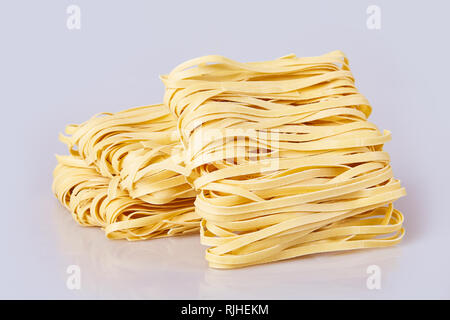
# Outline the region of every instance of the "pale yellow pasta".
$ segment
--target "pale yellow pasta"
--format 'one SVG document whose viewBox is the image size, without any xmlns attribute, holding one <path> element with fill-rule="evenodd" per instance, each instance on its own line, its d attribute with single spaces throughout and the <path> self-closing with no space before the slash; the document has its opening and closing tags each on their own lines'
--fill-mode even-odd
<svg viewBox="0 0 450 320">
<path fill-rule="evenodd" d="M 195 198 L 195 193 L 187 183 L 183 175 L 185 171 L 181 154 L 182 150 L 175 127 L 175 122 L 164 105 L 154 105 L 135 108 L 112 114 L 105 113 L 94 117 L 80 125 L 71 125 L 66 127 L 66 132 L 69 136 L 60 135 L 60 139 L 68 145 L 71 154 L 79 156 L 89 164 L 94 165 L 102 176 L 113 178 L 117 177 L 121 188 L 129 192 L 130 196 L 141 199 L 153 204 L 164 204 L 180 198 Z"/>
<path fill-rule="evenodd" d="M 71 125 L 66 128 L 66 132 L 69 136 L 60 136 L 61 140 L 68 145 L 71 156 L 57 156 L 59 163 L 54 172 L 53 190 L 58 199 L 71 211 L 74 219 L 82 225 L 103 227 L 108 238 L 135 240 L 182 234 L 199 230 L 199 217 L 195 214 L 193 205 L 195 193 L 183 176 L 184 171 L 182 149 L 175 130 L 175 124 L 167 109 L 162 104 L 129 109 L 121 112 L 102 114 L 94 117 L 80 125 Z"/>
<path fill-rule="evenodd" d="M 113 179 L 100 175 L 91 165 L 87 165 L 80 157 L 69 155 L 71 156 L 58 156 L 58 164 L 54 171 L 53 191 L 62 204 L 71 212 L 74 219 L 83 226 L 98 226 L 104 229 L 107 237 L 111 239 L 118 239 L 139 240 L 185 234 L 191 232 L 198 232 L 199 226 L 199 220 L 194 211 L 191 199 L 178 199 L 164 205 L 151 204 L 138 198 L 132 199 L 125 190 L 120 190 Z"/>
<path fill-rule="evenodd" d="M 365 97 L 357 91 L 345 55 L 338 50 L 318 57 L 300 58 L 290 55 L 268 62 L 239 63 L 221 56 L 206 56 L 183 63 L 162 79 L 167 86 L 164 101 L 178 120 L 177 129 L 184 147 L 187 179 L 199 193 L 195 202 L 196 212 L 202 217 L 201 230 L 201 242 L 211 247 L 205 253 L 210 266 L 218 268 L 234 268 L 291 258 L 314 253 L 388 246 L 398 243 L 404 235 L 402 214 L 393 208 L 392 202 L 405 194 L 405 190 L 393 176 L 388 154 L 381 149 L 390 138 L 390 131 L 380 132 L 375 125 L 367 121 L 372 109 Z"/>
</svg>

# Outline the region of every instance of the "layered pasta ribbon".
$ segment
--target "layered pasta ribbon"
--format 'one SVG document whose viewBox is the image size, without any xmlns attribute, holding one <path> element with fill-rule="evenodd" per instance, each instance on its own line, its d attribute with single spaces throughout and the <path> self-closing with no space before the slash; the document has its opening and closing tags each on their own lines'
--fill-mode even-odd
<svg viewBox="0 0 450 320">
<path fill-rule="evenodd" d="M 195 194 L 191 187 L 184 178 L 185 170 L 183 163 L 182 150 L 175 128 L 175 122 L 164 105 L 153 105 L 129 109 L 115 114 L 107 113 L 95 116 L 81 125 L 71 125 L 66 128 L 67 136 L 61 135 L 60 139 L 69 146 L 70 156 L 57 156 L 59 163 L 54 172 L 53 190 L 58 199 L 70 210 L 75 220 L 82 225 L 103 227 L 108 238 L 117 239 L 139 240 L 181 234 L 198 231 L 200 218 L 195 214 L 193 205 Z"/>
<path fill-rule="evenodd" d="M 338 50 L 318 57 L 298 58 L 292 54 L 272 61 L 241 63 L 219 56 L 207 56 L 187 61 L 162 78 L 166 88 L 164 101 L 178 121 L 177 129 L 185 150 L 184 157 L 187 179 L 198 192 L 195 204 L 196 213 L 201 217 L 201 242 L 208 246 L 205 257 L 213 268 L 234 268 L 292 258 L 315 253 L 388 246 L 398 243 L 404 235 L 402 214 L 393 208 L 392 202 L 404 195 L 405 191 L 393 175 L 388 154 L 383 151 L 383 144 L 392 137 L 389 131 L 381 131 L 367 120 L 371 112 L 371 106 L 365 97 L 358 92 L 345 55 Z"/>
</svg>

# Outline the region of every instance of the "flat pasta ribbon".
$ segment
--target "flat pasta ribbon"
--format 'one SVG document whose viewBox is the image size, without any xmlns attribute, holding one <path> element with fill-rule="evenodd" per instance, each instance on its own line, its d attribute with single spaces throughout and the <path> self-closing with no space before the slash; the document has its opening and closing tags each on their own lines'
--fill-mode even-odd
<svg viewBox="0 0 450 320">
<path fill-rule="evenodd" d="M 69 210 L 76 221 L 82 225 L 103 227 L 108 238 L 115 239 L 141 240 L 188 233 L 198 231 L 200 219 L 194 212 L 195 193 L 183 176 L 185 169 L 183 163 L 182 149 L 175 130 L 175 123 L 168 111 L 162 104 L 129 109 L 116 113 L 106 113 L 95 116 L 81 125 L 71 125 L 66 128 L 67 136 L 61 135 L 60 139 L 69 146 L 70 156 L 57 156 L 58 164 L 54 171 L 53 191 L 62 204 Z"/>
<path fill-rule="evenodd" d="M 188 61 L 175 68 L 169 75 L 161 77 L 166 87 L 164 102 L 177 119 L 177 129 L 183 145 L 187 179 L 198 192 L 195 204 L 196 213 L 201 217 L 201 243 L 211 247 L 205 252 L 211 268 L 234 268 L 275 261 L 316 253 L 388 246 L 398 243 L 404 235 L 402 214 L 393 208 L 392 202 L 405 195 L 405 190 L 393 176 L 389 156 L 383 149 L 383 144 L 392 137 L 389 131 L 381 131 L 367 120 L 371 112 L 370 102 L 356 89 L 346 56 L 338 50 L 318 57 L 298 58 L 292 55 L 265 62 L 240 63 L 221 56 L 206 56 Z"/>
</svg>

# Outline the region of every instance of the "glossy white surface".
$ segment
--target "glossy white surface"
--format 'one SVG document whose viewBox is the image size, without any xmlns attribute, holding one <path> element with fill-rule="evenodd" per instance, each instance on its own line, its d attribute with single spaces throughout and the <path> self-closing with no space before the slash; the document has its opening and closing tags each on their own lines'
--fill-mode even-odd
<svg viewBox="0 0 450 320">
<path fill-rule="evenodd" d="M 449 29 L 450 23 L 447 17 L 450 7 L 447 2 L 376 1 L 382 11 L 382 30 L 368 30 L 366 26 L 366 9 L 371 3 L 364 1 L 282 1 L 172 2 L 129 1 L 120 2 L 78 0 L 74 1 L 18 1 L 2 2 L 0 10 L 1 67 L 0 80 L 2 171 L 1 178 L 2 230 L 0 234 L 0 298 L 148 298 L 225 299 L 254 298 L 258 299 L 337 298 L 377 299 L 388 298 L 450 298 L 450 237 L 448 149 L 450 108 L 448 104 L 449 46 L 443 36 Z M 347 54 L 359 88 L 375 107 L 370 121 L 393 132 L 393 139 L 385 148 L 391 155 L 395 175 L 401 179 L 409 195 L 395 204 L 405 215 L 407 234 L 405 240 L 397 247 L 356 252 L 325 254 L 244 269 L 227 271 L 209 269 L 203 258 L 203 249 L 196 236 L 140 242 L 108 241 L 100 230 L 78 227 L 53 196 L 50 189 L 55 153 L 65 153 L 65 147 L 56 140 L 65 124 L 82 122 L 97 112 L 118 110 L 162 101 L 163 87 L 158 78 L 186 59 L 207 54 L 218 53 L 242 61 L 271 59 L 293 52 L 300 56 L 321 54 L 339 48 Z M 66 7 L 74 2 L 80 6 L 82 15 L 81 31 L 69 31 L 66 27 Z M 378 265 L 382 270 L 381 290 L 369 290 L 366 286 L 368 265 Z M 81 289 L 71 291 L 66 286 L 68 265 L 78 265 L 81 269 Z"/>
</svg>

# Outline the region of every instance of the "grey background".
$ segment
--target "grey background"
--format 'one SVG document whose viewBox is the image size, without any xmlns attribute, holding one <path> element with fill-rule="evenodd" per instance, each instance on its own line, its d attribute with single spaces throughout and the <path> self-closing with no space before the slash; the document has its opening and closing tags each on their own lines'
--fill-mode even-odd
<svg viewBox="0 0 450 320">
<path fill-rule="evenodd" d="M 448 198 L 450 194 L 448 162 L 449 79 L 448 42 L 450 5 L 448 1 L 192 1 L 56 1 L 2 1 L 0 6 L 1 198 L 2 228 L 0 234 L 0 298 L 221 298 L 450 298 L 449 215 Z M 395 205 L 405 214 L 407 235 L 401 244 L 392 248 L 346 253 L 320 255 L 238 270 L 226 271 L 208 269 L 203 256 L 203 249 L 196 236 L 133 243 L 106 240 L 102 231 L 79 227 L 53 196 L 50 189 L 56 153 L 66 153 L 65 147 L 56 139 L 66 124 L 83 122 L 97 112 L 113 111 L 162 101 L 163 86 L 158 77 L 185 60 L 207 54 L 221 54 L 240 61 L 261 61 L 292 53 L 302 56 L 319 55 L 338 48 L 347 54 L 360 91 L 367 96 L 373 107 L 372 122 L 393 132 L 393 140 L 385 146 L 391 155 L 395 174 L 407 188 L 408 196 L 399 200 Z M 66 268 L 72 264 L 80 265 L 82 274 L 82 290 L 68 291 Z M 382 273 L 382 290 L 368 290 L 366 268 L 373 264 L 380 266 Z M 81 7 L 81 30 L 68 30 L 66 9 L 71 3 Z M 368 30 L 366 8 L 374 3 L 381 8 L 381 30 Z"/>
</svg>

